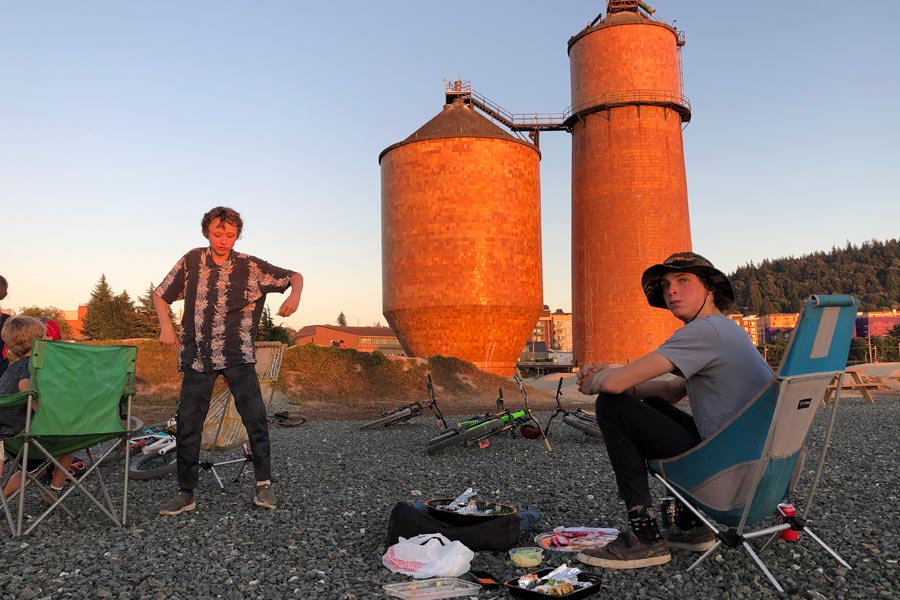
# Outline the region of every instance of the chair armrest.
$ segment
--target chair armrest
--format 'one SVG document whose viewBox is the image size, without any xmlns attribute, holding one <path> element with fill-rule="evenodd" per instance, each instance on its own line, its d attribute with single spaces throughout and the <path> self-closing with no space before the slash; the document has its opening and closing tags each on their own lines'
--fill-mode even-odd
<svg viewBox="0 0 900 600">
<path fill-rule="evenodd" d="M 30 396 L 38 397 L 38 392 L 31 390 L 8 395 L 0 396 L 0 407 L 10 407 L 28 403 L 27 402 Z"/>
</svg>

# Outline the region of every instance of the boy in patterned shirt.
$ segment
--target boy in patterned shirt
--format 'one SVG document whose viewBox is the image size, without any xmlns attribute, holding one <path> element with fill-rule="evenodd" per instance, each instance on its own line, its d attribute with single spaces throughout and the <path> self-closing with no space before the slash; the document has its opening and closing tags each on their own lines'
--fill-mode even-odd
<svg viewBox="0 0 900 600">
<path fill-rule="evenodd" d="M 201 223 L 203 235 L 209 240 L 209 246 L 191 250 L 181 258 L 155 291 L 153 299 L 161 329 L 160 342 L 167 349 L 179 348 L 179 370 L 184 373 L 176 416 L 178 494 L 160 510 L 160 515 L 175 515 L 195 509 L 193 492 L 198 480 L 202 429 L 209 407 L 214 383 L 220 374 L 225 378 L 248 434 L 256 479 L 254 503 L 263 508 L 274 509 L 276 505 L 270 478 L 270 447 L 267 421 L 255 365 L 255 340 L 267 293 L 284 291 L 290 286 L 291 292 L 278 311 L 279 316 L 287 317 L 295 312 L 299 304 L 303 283 L 302 274 L 272 265 L 255 257 L 234 251 L 233 246 L 241 234 L 243 223 L 239 213 L 227 207 L 216 207 L 205 214 Z M 184 299 L 180 346 L 169 314 L 169 304 Z"/>
</svg>

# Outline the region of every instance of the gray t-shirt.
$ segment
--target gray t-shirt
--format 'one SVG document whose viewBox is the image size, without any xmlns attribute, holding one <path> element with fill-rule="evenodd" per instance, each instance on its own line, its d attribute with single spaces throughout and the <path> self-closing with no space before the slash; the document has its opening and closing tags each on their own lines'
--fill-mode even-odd
<svg viewBox="0 0 900 600">
<path fill-rule="evenodd" d="M 720 313 L 690 322 L 676 332 L 656 350 L 675 365 L 677 374 L 685 378 L 692 414 L 702 438 L 707 438 L 721 427 L 761 390 L 773 377 L 772 371 L 751 341 L 748 334 L 732 320 Z"/>
</svg>

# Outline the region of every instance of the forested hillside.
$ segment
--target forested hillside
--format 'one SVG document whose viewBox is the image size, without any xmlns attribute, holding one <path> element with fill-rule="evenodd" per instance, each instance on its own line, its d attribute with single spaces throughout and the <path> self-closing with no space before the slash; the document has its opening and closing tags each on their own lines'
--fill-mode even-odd
<svg viewBox="0 0 900 600">
<path fill-rule="evenodd" d="M 730 277 L 734 285 L 737 301 L 736 310 L 746 314 L 762 314 L 798 312 L 804 299 L 813 293 L 847 293 L 860 299 L 860 311 L 877 311 L 900 309 L 900 240 L 866 242 L 858 247 L 848 243 L 844 248 L 834 248 L 829 252 L 819 252 L 797 258 L 790 257 L 764 261 L 757 265 L 751 264 L 738 268 Z"/>
</svg>

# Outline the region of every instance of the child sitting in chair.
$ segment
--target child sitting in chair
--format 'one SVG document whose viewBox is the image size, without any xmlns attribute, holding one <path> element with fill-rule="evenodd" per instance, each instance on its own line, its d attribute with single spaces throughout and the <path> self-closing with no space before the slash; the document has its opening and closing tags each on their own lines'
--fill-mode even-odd
<svg viewBox="0 0 900 600">
<path fill-rule="evenodd" d="M 45 324 L 33 317 L 17 315 L 7 321 L 0 334 L 8 349 L 9 355 L 15 359 L 0 379 L 0 396 L 30 390 L 30 377 L 29 366 L 31 349 L 35 339 L 50 339 Z M 25 428 L 27 406 L 23 404 L 18 406 L 0 408 L 0 438 L 17 435 Z M 50 486 L 57 494 L 61 494 L 65 481 L 65 472 L 71 465 L 73 453 L 67 453 L 56 458 L 65 470 L 54 469 Z M 3 489 L 4 496 L 9 496 L 19 488 L 21 473 L 14 473 Z M 38 407 L 38 402 L 32 402 L 32 408 L 36 411 Z"/>
</svg>

